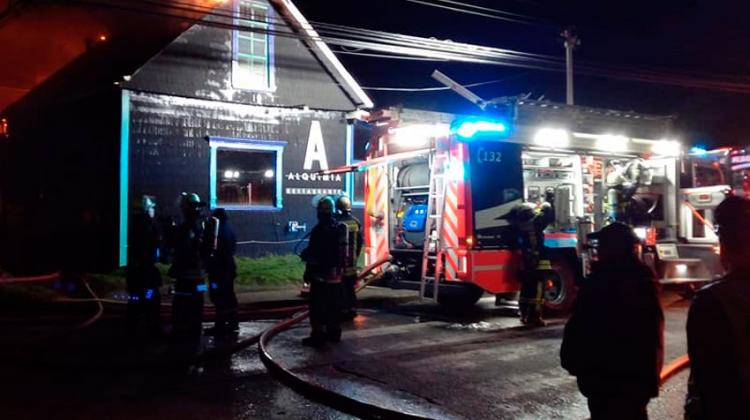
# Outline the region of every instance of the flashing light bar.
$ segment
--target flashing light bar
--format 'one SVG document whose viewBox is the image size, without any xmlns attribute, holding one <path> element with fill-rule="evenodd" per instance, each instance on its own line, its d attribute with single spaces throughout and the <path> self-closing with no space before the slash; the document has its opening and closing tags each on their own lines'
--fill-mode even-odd
<svg viewBox="0 0 750 420">
<path fill-rule="evenodd" d="M 703 147 L 698 146 L 690 147 L 689 154 L 693 155 L 697 155 L 699 156 L 704 155 L 708 153 L 708 150 Z"/>
<path fill-rule="evenodd" d="M 464 139 L 470 139 L 479 135 L 498 134 L 504 134 L 508 132 L 509 128 L 507 124 L 499 121 L 479 120 L 468 120 L 460 123 L 456 126 L 455 133 L 460 137 Z"/>
<path fill-rule="evenodd" d="M 606 134 L 598 137 L 596 141 L 596 146 L 598 149 L 605 150 L 613 152 L 623 152 L 627 151 L 630 140 L 628 137 L 621 135 L 610 134 Z"/>
<path fill-rule="evenodd" d="M 681 151 L 681 145 L 677 140 L 662 139 L 653 144 L 652 149 L 653 153 L 657 155 L 665 156 L 678 157 Z"/>
<path fill-rule="evenodd" d="M 548 148 L 560 149 L 568 147 L 570 144 L 570 138 L 569 134 L 565 129 L 545 128 L 541 128 L 536 133 L 534 137 L 534 143 L 538 146 Z"/>
</svg>

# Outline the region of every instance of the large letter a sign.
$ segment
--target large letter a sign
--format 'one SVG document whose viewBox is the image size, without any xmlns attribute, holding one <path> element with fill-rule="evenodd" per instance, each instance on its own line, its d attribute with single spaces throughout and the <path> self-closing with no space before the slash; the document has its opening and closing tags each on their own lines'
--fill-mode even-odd
<svg viewBox="0 0 750 420">
<path fill-rule="evenodd" d="M 312 170 L 313 162 L 318 160 L 320 170 L 328 170 L 328 165 L 324 142 L 320 122 L 318 121 L 312 121 L 310 128 L 303 168 L 305 170 Z"/>
</svg>

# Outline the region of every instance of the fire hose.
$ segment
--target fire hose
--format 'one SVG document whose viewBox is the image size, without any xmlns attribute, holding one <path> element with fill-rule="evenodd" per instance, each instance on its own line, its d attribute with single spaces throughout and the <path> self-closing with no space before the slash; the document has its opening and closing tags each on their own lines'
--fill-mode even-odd
<svg viewBox="0 0 750 420">
<path fill-rule="evenodd" d="M 17 277 L 0 277 L 0 285 L 5 284 L 27 283 L 32 282 L 38 282 L 55 281 L 60 279 L 60 272 L 53 272 L 53 273 L 35 276 Z"/>
<path fill-rule="evenodd" d="M 279 323 L 264 331 L 261 335 L 258 343 L 261 360 L 272 375 L 291 388 L 304 395 L 337 409 L 362 418 L 371 418 L 426 419 L 427 417 L 386 408 L 362 401 L 333 391 L 321 385 L 308 381 L 281 365 L 269 354 L 268 345 L 273 337 L 308 318 L 310 312 L 306 311 Z M 390 257 L 380 260 L 365 268 L 358 277 L 361 281 L 372 271 L 391 260 Z M 382 272 L 374 275 L 357 288 L 358 292 L 369 284 L 382 276 Z"/>
</svg>

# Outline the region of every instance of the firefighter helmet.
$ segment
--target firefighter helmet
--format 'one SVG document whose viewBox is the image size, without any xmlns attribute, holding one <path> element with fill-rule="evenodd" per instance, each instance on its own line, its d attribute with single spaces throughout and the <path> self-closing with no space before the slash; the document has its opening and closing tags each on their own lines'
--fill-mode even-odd
<svg viewBox="0 0 750 420">
<path fill-rule="evenodd" d="M 323 215 L 333 215 L 335 211 L 335 204 L 333 199 L 329 196 L 325 196 L 320 199 L 317 204 L 317 210 L 318 214 Z"/>
<path fill-rule="evenodd" d="M 342 195 L 337 198 L 335 205 L 336 203 L 336 209 L 341 212 L 344 213 L 348 213 L 352 211 L 352 206 L 351 201 L 348 196 L 344 195 Z"/>
<path fill-rule="evenodd" d="M 524 203 L 515 208 L 515 218 L 517 222 L 527 222 L 534 218 L 535 214 L 535 205 L 531 203 Z"/>
<path fill-rule="evenodd" d="M 197 209 L 205 206 L 205 203 L 201 202 L 199 195 L 195 193 L 182 192 L 179 198 L 179 202 L 180 208 L 187 209 Z"/>
<path fill-rule="evenodd" d="M 156 208 L 156 202 L 154 197 L 152 196 L 147 195 L 143 195 L 141 201 L 141 207 L 143 211 L 147 213 L 148 212 Z"/>
</svg>

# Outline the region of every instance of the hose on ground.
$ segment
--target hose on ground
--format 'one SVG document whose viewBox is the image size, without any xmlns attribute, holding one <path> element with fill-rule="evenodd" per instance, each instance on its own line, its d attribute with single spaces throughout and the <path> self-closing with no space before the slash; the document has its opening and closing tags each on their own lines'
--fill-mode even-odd
<svg viewBox="0 0 750 420">
<path fill-rule="evenodd" d="M 38 282 L 55 281 L 60 279 L 60 271 L 36 276 L 14 277 L 0 277 L 0 285 L 5 284 L 27 283 L 32 282 Z"/>
<path fill-rule="evenodd" d="M 310 312 L 306 311 L 291 318 L 276 324 L 262 333 L 259 340 L 259 353 L 262 361 L 269 372 L 275 377 L 300 393 L 334 408 L 359 417 L 379 419 L 387 418 L 410 419 L 423 419 L 430 418 L 394 410 L 371 404 L 340 394 L 315 383 L 306 380 L 285 368 L 275 361 L 268 351 L 268 345 L 273 337 L 300 322 L 308 318 Z M 365 268 L 359 276 L 357 280 L 364 280 L 377 268 L 390 261 L 390 257 L 380 260 Z M 359 291 L 382 276 L 382 271 L 371 276 L 356 289 Z"/>
<path fill-rule="evenodd" d="M 662 385 L 668 381 L 671 378 L 683 370 L 690 366 L 690 361 L 688 355 L 683 355 L 678 357 L 662 368 L 660 375 L 660 384 Z"/>
</svg>

